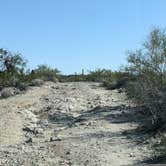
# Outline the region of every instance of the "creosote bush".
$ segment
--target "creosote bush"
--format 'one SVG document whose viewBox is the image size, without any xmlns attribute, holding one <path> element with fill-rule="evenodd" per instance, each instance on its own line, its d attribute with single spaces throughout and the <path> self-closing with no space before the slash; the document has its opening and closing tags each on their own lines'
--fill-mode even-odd
<svg viewBox="0 0 166 166">
<path fill-rule="evenodd" d="M 105 78 L 105 80 L 103 82 L 103 86 L 107 88 L 108 89 L 112 90 L 114 89 L 125 88 L 129 80 L 131 80 L 132 77 L 126 72 L 124 72 L 118 71 L 120 72 L 114 71 L 116 72 L 112 72 L 112 73 L 109 77 Z"/>
<path fill-rule="evenodd" d="M 28 76 L 28 80 L 31 81 L 34 79 L 42 79 L 44 81 L 48 81 L 57 82 L 60 75 L 60 71 L 57 69 L 53 69 L 49 67 L 46 65 L 39 65 L 37 69 L 31 71 L 31 72 Z"/>
<path fill-rule="evenodd" d="M 135 77 L 135 81 L 131 81 L 128 85 L 126 89 L 128 96 L 133 99 L 138 103 L 144 106 L 146 111 L 149 111 L 152 117 L 152 126 L 156 128 L 156 129 L 166 122 L 166 35 L 165 31 L 160 29 L 156 28 L 150 34 L 146 42 L 144 43 L 143 44 L 141 49 L 133 52 L 129 52 L 128 55 L 128 65 L 125 70 Z"/>
<path fill-rule="evenodd" d="M 2 49 L 0 49 L 0 87 L 3 88 L 3 87 L 16 86 L 20 83 L 19 82 L 23 81 L 25 77 L 24 71 L 25 65 L 26 67 L 26 62 L 23 58 L 21 54 L 18 54 L 12 53 L 9 51 Z"/>
</svg>

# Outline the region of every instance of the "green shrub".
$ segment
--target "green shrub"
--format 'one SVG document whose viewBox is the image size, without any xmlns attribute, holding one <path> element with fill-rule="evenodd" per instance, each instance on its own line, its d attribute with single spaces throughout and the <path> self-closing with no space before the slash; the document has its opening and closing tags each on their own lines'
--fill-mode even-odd
<svg viewBox="0 0 166 166">
<path fill-rule="evenodd" d="M 72 75 L 65 75 L 61 76 L 61 81 L 64 82 L 76 82 L 83 81 L 98 82 L 102 82 L 111 76 L 112 73 L 111 70 L 101 69 L 97 69 L 94 71 L 89 71 L 88 74 L 84 74 L 84 72 L 81 73 L 83 74 L 78 74 L 76 73 Z"/>
<path fill-rule="evenodd" d="M 108 89 L 112 90 L 114 89 L 125 88 L 127 84 L 132 78 L 127 72 L 119 72 L 121 71 L 117 72 L 115 71 L 114 73 L 113 71 L 110 77 L 106 77 L 105 80 L 104 80 L 102 85 Z"/>
<path fill-rule="evenodd" d="M 1 88 L 11 86 L 15 86 L 16 82 L 16 80 L 22 82 L 25 77 L 24 70 L 26 63 L 26 62 L 23 58 L 21 54 L 18 54 L 12 53 L 9 51 L 2 49 L 0 49 L 0 86 Z"/>
<path fill-rule="evenodd" d="M 135 77 L 135 80 L 130 82 L 127 87 L 126 89 L 128 96 L 133 98 L 136 102 L 144 106 L 145 106 L 146 110 L 149 111 L 152 117 L 152 126 L 154 125 L 159 126 L 166 122 L 166 67 L 166 34 L 164 30 L 158 29 L 154 29 L 150 34 L 150 35 L 147 41 L 143 44 L 142 49 L 138 50 L 134 52 L 129 52 L 128 57 L 128 64 L 129 64 L 126 69 L 129 73 Z"/>
<path fill-rule="evenodd" d="M 112 75 L 112 71 L 111 70 L 101 69 L 97 69 L 94 71 L 89 71 L 89 74 L 87 76 L 88 81 L 98 82 L 102 82 L 109 79 Z"/>
<path fill-rule="evenodd" d="M 46 65 L 39 65 L 37 69 L 33 70 L 32 71 L 28 76 L 28 78 L 27 78 L 30 83 L 33 79 L 41 79 L 45 81 L 48 81 L 57 82 L 59 77 L 60 71 L 57 69 L 52 69 Z"/>
</svg>

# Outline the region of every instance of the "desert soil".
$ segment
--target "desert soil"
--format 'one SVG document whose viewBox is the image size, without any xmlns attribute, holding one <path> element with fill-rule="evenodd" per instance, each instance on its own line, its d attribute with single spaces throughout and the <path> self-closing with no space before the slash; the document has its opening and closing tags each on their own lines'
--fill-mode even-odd
<svg viewBox="0 0 166 166">
<path fill-rule="evenodd" d="M 141 137 L 134 133 L 138 124 L 135 115 L 136 110 L 134 106 L 126 97 L 125 93 L 120 93 L 116 90 L 107 90 L 103 88 L 97 83 L 86 83 L 82 82 L 72 83 L 51 83 L 49 82 L 41 87 L 34 87 L 28 90 L 25 94 L 21 94 L 7 99 L 0 100 L 0 165 L 14 166 L 17 165 L 34 166 L 38 165 L 45 166 L 56 166 L 63 165 L 67 166 L 71 165 L 76 166 L 109 166 L 132 165 L 138 165 L 149 156 L 148 145 L 140 141 Z"/>
</svg>

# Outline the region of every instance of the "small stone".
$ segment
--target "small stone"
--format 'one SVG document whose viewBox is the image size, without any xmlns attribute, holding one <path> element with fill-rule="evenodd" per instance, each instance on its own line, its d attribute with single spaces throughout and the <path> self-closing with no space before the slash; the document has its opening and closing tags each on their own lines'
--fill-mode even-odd
<svg viewBox="0 0 166 166">
<path fill-rule="evenodd" d="M 50 142 L 57 141 L 61 141 L 61 138 L 55 137 L 50 137 Z"/>
<path fill-rule="evenodd" d="M 35 130 L 37 134 L 43 134 L 43 129 L 41 128 L 36 128 Z"/>
<path fill-rule="evenodd" d="M 126 137 L 127 139 L 131 139 L 133 138 L 129 135 L 127 135 Z"/>
<path fill-rule="evenodd" d="M 47 119 L 44 119 L 40 121 L 41 128 L 42 127 L 48 127 L 49 122 L 48 121 Z"/>
<path fill-rule="evenodd" d="M 70 161 L 67 163 L 70 165 L 72 165 L 72 162 Z"/>
<path fill-rule="evenodd" d="M 30 138 L 24 142 L 28 143 L 32 143 L 32 141 L 33 143 L 32 138 Z"/>
<path fill-rule="evenodd" d="M 55 89 L 59 89 L 59 86 L 53 86 L 50 88 Z"/>
<path fill-rule="evenodd" d="M 35 130 L 30 128 L 31 127 L 25 127 L 21 130 L 28 132 L 33 132 Z"/>
<path fill-rule="evenodd" d="M 135 156 L 132 152 L 131 154 L 130 152 L 129 157 L 135 157 Z"/>
<path fill-rule="evenodd" d="M 47 97 L 44 98 L 45 101 L 49 101 L 49 98 Z"/>
<path fill-rule="evenodd" d="M 67 150 L 66 155 L 69 155 L 70 153 L 70 151 L 68 151 Z"/>
<path fill-rule="evenodd" d="M 85 125 L 90 126 L 92 125 L 92 122 L 89 122 Z"/>
</svg>

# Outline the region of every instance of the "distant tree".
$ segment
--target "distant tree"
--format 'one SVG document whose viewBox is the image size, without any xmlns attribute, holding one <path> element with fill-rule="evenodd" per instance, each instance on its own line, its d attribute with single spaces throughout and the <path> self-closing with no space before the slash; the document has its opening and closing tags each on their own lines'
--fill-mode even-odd
<svg viewBox="0 0 166 166">
<path fill-rule="evenodd" d="M 16 86 L 20 85 L 21 82 L 24 81 L 25 77 L 24 69 L 26 65 L 26 61 L 23 58 L 21 54 L 16 54 L 2 48 L 0 50 L 0 87 L 12 86 Z"/>
<path fill-rule="evenodd" d="M 25 65 L 26 67 L 26 62 L 23 58 L 21 54 L 17 54 L 11 53 L 12 52 L 6 50 L 2 48 L 0 50 L 0 70 L 1 72 L 14 73 L 22 73 L 24 69 Z"/>
</svg>

